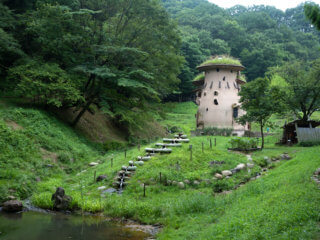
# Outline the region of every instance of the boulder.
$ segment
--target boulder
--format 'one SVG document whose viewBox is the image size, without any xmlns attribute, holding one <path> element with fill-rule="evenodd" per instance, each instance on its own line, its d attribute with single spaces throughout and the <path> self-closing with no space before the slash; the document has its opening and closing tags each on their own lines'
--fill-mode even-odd
<svg viewBox="0 0 320 240">
<path fill-rule="evenodd" d="M 180 189 L 184 189 L 185 188 L 185 184 L 182 182 L 178 182 L 178 186 Z"/>
<path fill-rule="evenodd" d="M 187 179 L 185 179 L 184 182 L 186 184 L 190 184 L 190 181 Z"/>
<path fill-rule="evenodd" d="M 104 180 L 108 177 L 105 175 L 99 175 L 96 179 L 97 182 L 99 182 Z"/>
<path fill-rule="evenodd" d="M 54 206 L 52 207 L 56 210 L 68 210 L 72 199 L 70 196 L 65 195 L 65 191 L 62 187 L 58 187 L 56 190 L 56 191 L 52 196 L 51 200 L 54 201 Z"/>
<path fill-rule="evenodd" d="M 215 176 L 216 179 L 222 179 L 223 177 L 224 176 L 218 173 L 216 173 Z"/>
<path fill-rule="evenodd" d="M 280 156 L 282 160 L 289 160 L 292 158 L 286 153 L 282 154 Z"/>
<path fill-rule="evenodd" d="M 172 185 L 174 185 L 174 186 L 178 184 L 177 181 L 172 181 Z"/>
<path fill-rule="evenodd" d="M 246 165 L 242 163 L 241 163 L 237 165 L 235 169 L 240 170 L 242 170 L 246 168 Z"/>
<path fill-rule="evenodd" d="M 103 190 L 107 188 L 106 186 L 101 186 L 96 189 L 100 190 Z"/>
<path fill-rule="evenodd" d="M 89 166 L 94 167 L 92 166 L 96 166 L 100 163 L 95 162 L 91 162 L 90 164 L 89 162 Z"/>
<path fill-rule="evenodd" d="M 23 207 L 23 206 L 22 202 L 21 202 L 17 200 L 11 200 L 4 202 L 3 207 L 3 211 L 10 212 L 18 212 L 22 211 Z"/>
<path fill-rule="evenodd" d="M 247 167 L 249 168 L 253 168 L 254 166 L 254 164 L 252 163 L 247 163 Z"/>
<path fill-rule="evenodd" d="M 194 179 L 193 184 L 197 186 L 198 184 L 199 186 L 200 182 L 196 180 L 195 181 Z"/>
<path fill-rule="evenodd" d="M 232 174 L 233 173 L 229 170 L 224 170 L 223 172 L 222 170 L 222 175 L 225 176 L 231 176 Z"/>
</svg>

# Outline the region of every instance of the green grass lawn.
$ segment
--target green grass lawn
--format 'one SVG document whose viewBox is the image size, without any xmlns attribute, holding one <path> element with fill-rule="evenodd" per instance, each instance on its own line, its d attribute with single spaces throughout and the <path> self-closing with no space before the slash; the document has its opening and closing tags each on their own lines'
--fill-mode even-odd
<svg viewBox="0 0 320 240">
<path fill-rule="evenodd" d="M 128 149 L 125 159 L 124 151 L 102 152 L 99 146 L 94 145 L 47 113 L 33 109 L 0 107 L 0 148 L 1 152 L 0 181 L 0 192 L 4 199 L 10 193 L 22 198 L 30 197 L 35 205 L 46 208 L 52 208 L 51 196 L 57 186 L 65 187 L 66 194 L 73 196 L 72 207 L 94 212 L 103 212 L 108 216 L 118 218 L 128 218 L 151 224 L 159 223 L 164 226 L 157 239 L 319 239 L 320 205 L 320 188 L 310 178 L 315 170 L 320 167 L 319 147 L 284 147 L 275 145 L 277 139 L 274 135 L 266 137 L 266 149 L 251 154 L 256 166 L 249 171 L 244 170 L 227 179 L 219 180 L 213 179 L 214 174 L 235 167 L 238 163 L 247 163 L 247 157 L 243 154 L 227 151 L 229 137 L 190 137 L 190 143 L 185 144 L 180 148 L 175 148 L 171 155 L 158 155 L 139 167 L 122 194 L 102 194 L 98 187 L 102 186 L 111 187 L 115 177 L 123 165 L 128 165 L 128 160 L 135 160 L 138 155 L 144 155 L 144 148 L 153 144 L 142 146 L 140 151 L 135 147 Z M 160 123 L 166 126 L 177 126 L 187 133 L 194 129 L 196 106 L 192 103 L 169 103 L 165 105 L 168 116 Z M 293 159 L 270 164 L 272 168 L 262 174 L 261 178 L 247 182 L 251 178 L 261 171 L 265 156 L 275 157 L 287 152 Z M 43 158 L 40 147 L 58 154 L 57 163 Z M 187 179 L 192 183 L 181 189 L 177 186 L 164 184 L 165 180 L 182 181 Z M 5 125 L 8 120 L 17 122 L 24 129 L 14 130 Z M 107 180 L 99 183 L 94 182 L 94 173 L 108 175 Z M 209 147 L 210 139 L 217 139 L 217 146 Z M 223 165 L 209 165 L 213 161 L 225 161 Z M 99 162 L 99 166 L 89 167 L 91 161 Z M 247 181 L 243 186 L 233 191 L 234 186 Z M 224 190 L 233 190 L 230 194 L 216 193 Z M 190 157 L 189 144 L 193 146 L 192 161 Z M 145 197 L 143 197 L 143 184 L 147 184 Z M 36 183 L 35 176 L 40 176 L 41 181 Z M 49 169 L 45 164 L 53 164 Z M 160 183 L 160 171 L 163 177 Z M 111 168 L 111 157 L 114 161 Z M 202 153 L 202 143 L 205 149 Z"/>
</svg>

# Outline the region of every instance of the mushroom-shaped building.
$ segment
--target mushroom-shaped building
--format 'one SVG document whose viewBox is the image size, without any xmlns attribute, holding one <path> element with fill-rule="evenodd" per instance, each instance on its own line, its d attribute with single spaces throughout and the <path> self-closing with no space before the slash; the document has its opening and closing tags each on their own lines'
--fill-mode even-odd
<svg viewBox="0 0 320 240">
<path fill-rule="evenodd" d="M 236 119 L 240 116 L 244 114 L 244 111 L 240 109 L 238 92 L 239 92 L 242 84 L 245 84 L 245 78 L 240 72 L 246 68 L 241 65 L 240 61 L 230 57 L 223 56 L 213 58 L 205 62 L 196 68 L 202 73 L 194 79 L 193 83 L 196 87 L 196 102 L 199 106 L 197 114 L 197 128 L 217 127 L 218 128 L 228 128 L 232 129 L 236 135 L 243 135 L 245 130 L 248 130 L 249 126 L 248 124 L 244 125 L 237 123 Z"/>
</svg>

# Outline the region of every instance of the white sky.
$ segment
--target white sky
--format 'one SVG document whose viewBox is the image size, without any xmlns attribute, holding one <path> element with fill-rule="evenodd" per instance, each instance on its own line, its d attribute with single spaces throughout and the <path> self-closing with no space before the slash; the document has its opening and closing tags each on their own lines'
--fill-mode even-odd
<svg viewBox="0 0 320 240">
<path fill-rule="evenodd" d="M 264 5 L 275 6 L 275 7 L 284 11 L 288 8 L 293 8 L 300 4 L 300 3 L 304 3 L 306 1 L 298 0 L 207 0 L 221 7 L 225 8 L 229 8 L 235 5 L 251 6 L 254 5 Z M 320 4 L 320 0 L 313 0 L 314 3 Z"/>
</svg>

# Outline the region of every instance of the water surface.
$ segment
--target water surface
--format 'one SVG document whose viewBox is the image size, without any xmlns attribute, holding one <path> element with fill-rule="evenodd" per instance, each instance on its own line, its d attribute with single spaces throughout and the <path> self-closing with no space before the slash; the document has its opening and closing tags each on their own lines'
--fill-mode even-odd
<svg viewBox="0 0 320 240">
<path fill-rule="evenodd" d="M 61 240 L 67 239 L 88 240 L 139 240 L 146 239 L 149 235 L 140 231 L 133 231 L 122 225 L 105 220 L 105 218 L 97 216 L 82 216 L 66 215 L 59 213 L 48 213 L 32 212 L 28 212 L 8 214 L 0 211 L 0 239 L 3 240 Z"/>
</svg>

